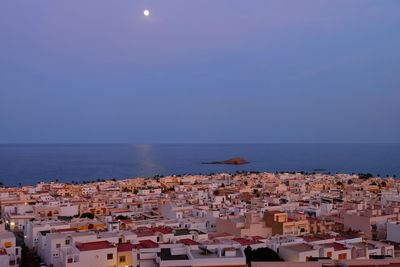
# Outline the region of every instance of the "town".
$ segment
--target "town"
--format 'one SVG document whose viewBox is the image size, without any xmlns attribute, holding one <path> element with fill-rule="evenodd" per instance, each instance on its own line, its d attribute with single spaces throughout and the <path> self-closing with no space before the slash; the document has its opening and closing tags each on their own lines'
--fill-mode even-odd
<svg viewBox="0 0 400 267">
<path fill-rule="evenodd" d="M 0 223 L 0 266 L 45 266 L 64 267 L 87 266 L 103 267 L 114 266 L 123 267 L 224 266 L 228 267 L 301 266 L 400 266 L 399 250 L 400 236 L 400 182 L 393 177 L 383 178 L 369 174 L 326 174 L 295 172 L 265 173 L 254 172 L 238 172 L 234 174 L 159 176 L 150 179 L 136 178 L 121 180 L 100 180 L 81 183 L 41 182 L 34 186 L 0 187 L 1 218 Z"/>
</svg>

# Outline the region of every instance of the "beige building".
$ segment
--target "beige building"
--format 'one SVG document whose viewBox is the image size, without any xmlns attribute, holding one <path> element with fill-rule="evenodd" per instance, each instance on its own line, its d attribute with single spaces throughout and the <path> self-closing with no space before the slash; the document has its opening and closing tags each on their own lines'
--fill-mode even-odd
<svg viewBox="0 0 400 267">
<path fill-rule="evenodd" d="M 262 220 L 258 214 L 247 213 L 243 216 L 229 216 L 225 217 L 217 218 L 216 223 L 217 233 L 228 233 L 233 235 L 237 237 L 254 236 L 258 236 L 267 237 L 271 236 L 271 227 L 266 226 L 265 222 Z"/>
<path fill-rule="evenodd" d="M 345 228 L 353 230 L 362 231 L 365 235 L 366 238 L 373 239 L 386 239 L 387 234 L 386 233 L 387 229 L 386 228 L 386 223 L 390 221 L 397 221 L 400 217 L 398 213 L 388 214 L 383 214 L 378 210 L 370 210 L 355 214 L 344 214 L 344 224 Z"/>
<path fill-rule="evenodd" d="M 265 211 L 264 216 L 265 222 L 267 226 L 272 228 L 272 236 L 277 234 L 282 235 L 296 235 L 294 236 L 302 235 L 310 233 L 310 225 L 304 214 L 300 214 L 296 215 L 296 218 L 289 218 L 288 213 L 284 212 L 276 211 Z"/>
</svg>

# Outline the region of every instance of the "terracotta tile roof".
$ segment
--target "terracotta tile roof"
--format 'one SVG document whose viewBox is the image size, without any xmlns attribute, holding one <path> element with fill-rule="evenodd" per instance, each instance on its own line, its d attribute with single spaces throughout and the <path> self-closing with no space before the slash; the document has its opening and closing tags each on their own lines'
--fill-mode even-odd
<svg viewBox="0 0 400 267">
<path fill-rule="evenodd" d="M 306 237 L 301 237 L 305 240 L 303 241 L 310 242 L 322 240 L 322 239 L 316 237 L 304 236 Z"/>
<path fill-rule="evenodd" d="M 159 245 L 156 243 L 150 240 L 141 240 L 143 241 L 139 241 L 140 245 L 144 246 L 146 248 L 157 248 Z"/>
<path fill-rule="evenodd" d="M 117 250 L 118 252 L 131 251 L 137 247 L 138 246 L 130 243 L 120 243 L 118 244 L 117 245 Z"/>
<path fill-rule="evenodd" d="M 178 242 L 185 244 L 186 245 L 199 245 L 200 243 L 190 239 L 182 239 Z"/>
<path fill-rule="evenodd" d="M 343 245 L 339 243 L 333 242 L 335 243 L 328 243 L 322 244 L 323 246 L 332 247 L 334 248 L 334 251 L 339 251 L 348 249 Z"/>
<path fill-rule="evenodd" d="M 81 251 L 89 251 L 94 250 L 105 249 L 114 248 L 114 247 L 110 242 L 106 241 L 96 241 L 98 242 L 94 242 L 80 243 L 76 244 L 76 247 Z"/>
<path fill-rule="evenodd" d="M 335 240 L 340 240 L 338 241 L 342 240 L 345 240 L 350 239 L 343 236 L 339 236 L 341 235 L 337 236 L 334 236 Z"/>
<path fill-rule="evenodd" d="M 172 232 L 166 229 L 155 227 L 157 228 L 152 228 L 152 230 L 155 234 L 155 232 L 159 232 L 163 234 L 172 234 Z"/>
<path fill-rule="evenodd" d="M 275 214 L 281 213 L 285 213 L 285 212 L 273 210 L 269 210 L 271 211 L 266 211 L 266 213 Z"/>
</svg>

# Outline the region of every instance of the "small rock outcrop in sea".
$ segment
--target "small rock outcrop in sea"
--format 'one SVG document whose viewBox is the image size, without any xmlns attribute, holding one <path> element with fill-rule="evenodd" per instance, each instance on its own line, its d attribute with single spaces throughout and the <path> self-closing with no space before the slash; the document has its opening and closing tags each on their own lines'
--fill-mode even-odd
<svg viewBox="0 0 400 267">
<path fill-rule="evenodd" d="M 203 164 L 225 164 L 238 165 L 250 163 L 245 159 L 241 158 L 236 157 L 238 158 L 233 158 L 226 160 L 222 161 L 206 162 L 201 163 Z"/>
</svg>

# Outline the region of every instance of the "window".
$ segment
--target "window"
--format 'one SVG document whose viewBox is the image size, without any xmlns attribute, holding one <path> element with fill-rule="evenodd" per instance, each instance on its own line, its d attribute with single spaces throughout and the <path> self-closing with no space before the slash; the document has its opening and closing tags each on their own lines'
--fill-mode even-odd
<svg viewBox="0 0 400 267">
<path fill-rule="evenodd" d="M 119 261 L 121 263 L 125 262 L 126 260 L 125 256 L 120 256 Z"/>
<path fill-rule="evenodd" d="M 110 253 L 108 254 L 107 255 L 107 260 L 112 260 L 113 259 L 113 255 L 114 254 Z"/>
<path fill-rule="evenodd" d="M 65 245 L 70 245 L 70 239 L 66 239 L 65 241 Z"/>
<path fill-rule="evenodd" d="M 56 244 L 56 248 L 60 248 L 61 246 L 61 244 Z"/>
</svg>

